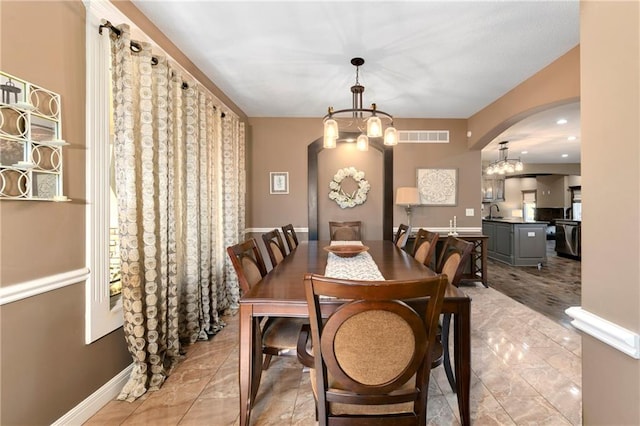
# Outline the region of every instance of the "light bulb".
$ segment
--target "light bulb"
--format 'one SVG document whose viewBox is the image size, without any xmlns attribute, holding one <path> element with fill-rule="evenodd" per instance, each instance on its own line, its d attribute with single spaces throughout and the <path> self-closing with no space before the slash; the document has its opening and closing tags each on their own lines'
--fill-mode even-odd
<svg viewBox="0 0 640 426">
<path fill-rule="evenodd" d="M 358 150 L 363 151 L 368 151 L 369 146 L 369 142 L 368 137 L 364 134 L 360 134 L 362 135 L 359 135 L 356 141 L 356 145 Z"/>
<path fill-rule="evenodd" d="M 336 147 L 336 138 L 328 137 L 325 136 L 323 142 L 323 147 L 329 149 L 337 148 Z"/>
<path fill-rule="evenodd" d="M 398 139 L 397 130 L 393 127 L 389 127 L 385 130 L 384 137 L 384 145 L 393 146 L 397 145 L 398 143 Z"/>
<path fill-rule="evenodd" d="M 370 137 L 381 137 L 382 135 L 382 126 L 380 118 L 374 115 L 367 120 L 367 136 Z"/>
<path fill-rule="evenodd" d="M 337 120 L 329 119 L 324 122 L 324 138 L 330 138 L 337 139 L 339 132 L 338 125 L 336 121 Z"/>
</svg>

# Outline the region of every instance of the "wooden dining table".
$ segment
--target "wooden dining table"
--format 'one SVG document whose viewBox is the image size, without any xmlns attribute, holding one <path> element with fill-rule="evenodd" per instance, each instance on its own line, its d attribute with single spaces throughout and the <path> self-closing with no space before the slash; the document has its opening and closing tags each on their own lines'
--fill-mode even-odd
<svg viewBox="0 0 640 426">
<path fill-rule="evenodd" d="M 287 317 L 308 318 L 308 311 L 303 280 L 305 273 L 312 273 L 324 275 L 327 262 L 328 252 L 323 248 L 329 245 L 330 241 L 303 241 L 279 264 L 274 268 L 240 300 L 240 349 L 239 373 L 240 389 L 240 425 L 249 426 L 251 409 L 260 383 L 262 364 L 262 348 L 259 325 L 262 317 Z M 452 314 L 454 322 L 454 369 L 456 380 L 456 391 L 462 426 L 470 424 L 470 403 L 469 399 L 471 363 L 470 336 L 470 305 L 471 299 L 456 287 L 447 286 L 443 306 L 443 312 Z M 434 276 L 434 272 L 417 261 L 390 241 L 365 241 L 368 251 L 386 280 L 406 280 Z M 321 305 L 325 315 L 329 315 L 335 307 L 330 300 Z"/>
</svg>

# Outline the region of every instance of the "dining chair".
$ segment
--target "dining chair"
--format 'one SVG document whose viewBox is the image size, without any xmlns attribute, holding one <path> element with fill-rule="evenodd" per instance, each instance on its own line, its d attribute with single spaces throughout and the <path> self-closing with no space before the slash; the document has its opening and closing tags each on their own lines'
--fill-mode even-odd
<svg viewBox="0 0 640 426">
<path fill-rule="evenodd" d="M 286 254 L 285 247 L 279 232 L 277 228 L 263 234 L 262 235 L 262 239 L 270 259 L 273 268 L 278 264 L 285 258 Z"/>
<path fill-rule="evenodd" d="M 298 239 L 294 228 L 292 224 L 286 224 L 288 225 L 282 226 L 282 230 L 284 235 L 284 238 L 286 242 L 290 253 L 299 245 Z"/>
<path fill-rule="evenodd" d="M 316 414 L 320 425 L 334 424 L 339 425 L 425 425 L 431 362 L 431 348 L 434 343 L 447 282 L 443 275 L 408 281 L 353 281 L 306 274 L 304 280 L 310 323 L 302 328 L 298 345 L 298 359 L 310 369 L 310 377 L 316 403 Z M 340 306 L 326 320 L 322 318 L 321 302 L 333 297 Z M 410 304 L 398 299 L 419 299 L 419 302 Z"/>
<path fill-rule="evenodd" d="M 253 337 L 262 343 L 261 353 L 265 355 L 263 363 L 262 357 L 256 356 L 256 362 L 262 363 L 262 368 L 266 370 L 269 366 L 273 355 L 285 355 L 292 356 L 296 354 L 297 342 L 301 327 L 307 321 L 303 319 L 272 317 L 266 318 L 254 317 L 255 323 L 254 328 L 259 335 Z M 266 267 L 255 237 L 241 243 L 226 248 L 237 276 L 241 290 L 245 294 L 267 274 Z M 253 388 L 252 394 L 258 390 Z"/>
<path fill-rule="evenodd" d="M 404 248 L 410 234 L 410 228 L 409 226 L 404 224 L 400 224 L 396 233 L 394 237 L 394 242 L 398 248 Z"/>
<path fill-rule="evenodd" d="M 456 287 L 458 287 L 464 271 L 469 260 L 473 249 L 473 243 L 452 236 L 448 236 L 443 245 L 436 268 L 436 272 L 442 275 L 446 275 L 450 284 Z M 434 359 L 432 368 L 444 363 L 445 372 L 450 385 L 454 392 L 456 388 L 455 377 L 452 370 L 449 349 L 449 336 L 451 319 L 452 317 L 450 313 L 443 314 L 440 338 L 442 349 L 442 359 Z M 435 348 L 439 347 L 436 343 Z"/>
<path fill-rule="evenodd" d="M 431 265 L 435 252 L 437 243 L 439 239 L 439 234 L 435 232 L 432 232 L 422 228 L 417 232 L 411 254 L 417 261 L 428 267 Z"/>
<path fill-rule="evenodd" d="M 345 222 L 329 221 L 330 239 L 333 241 L 361 241 L 361 231 L 362 221 L 347 221 Z"/>
</svg>

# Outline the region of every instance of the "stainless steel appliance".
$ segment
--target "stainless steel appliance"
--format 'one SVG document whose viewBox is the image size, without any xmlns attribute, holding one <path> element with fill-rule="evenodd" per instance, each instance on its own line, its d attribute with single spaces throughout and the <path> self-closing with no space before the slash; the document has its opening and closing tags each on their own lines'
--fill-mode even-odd
<svg viewBox="0 0 640 426">
<path fill-rule="evenodd" d="M 577 258 L 581 258 L 581 222 L 574 220 L 564 220 L 558 219 L 555 221 L 556 229 L 556 247 L 555 249 L 558 255 L 563 255 Z"/>
</svg>

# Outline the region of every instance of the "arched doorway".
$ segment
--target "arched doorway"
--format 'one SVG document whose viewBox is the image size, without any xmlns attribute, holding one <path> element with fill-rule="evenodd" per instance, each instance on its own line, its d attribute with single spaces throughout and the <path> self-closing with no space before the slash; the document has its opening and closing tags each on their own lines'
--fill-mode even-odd
<svg viewBox="0 0 640 426">
<path fill-rule="evenodd" d="M 370 139 L 370 147 L 382 152 L 383 156 L 383 192 L 382 217 L 383 239 L 391 240 L 393 237 L 393 148 L 383 144 L 381 140 Z M 318 155 L 323 149 L 323 138 L 319 138 L 308 145 L 308 240 L 318 240 L 318 202 L 319 196 L 318 173 Z M 355 138 L 359 135 L 355 133 L 346 133 L 345 138 L 351 137 Z M 338 141 L 338 143 L 349 143 L 344 141 Z"/>
</svg>

